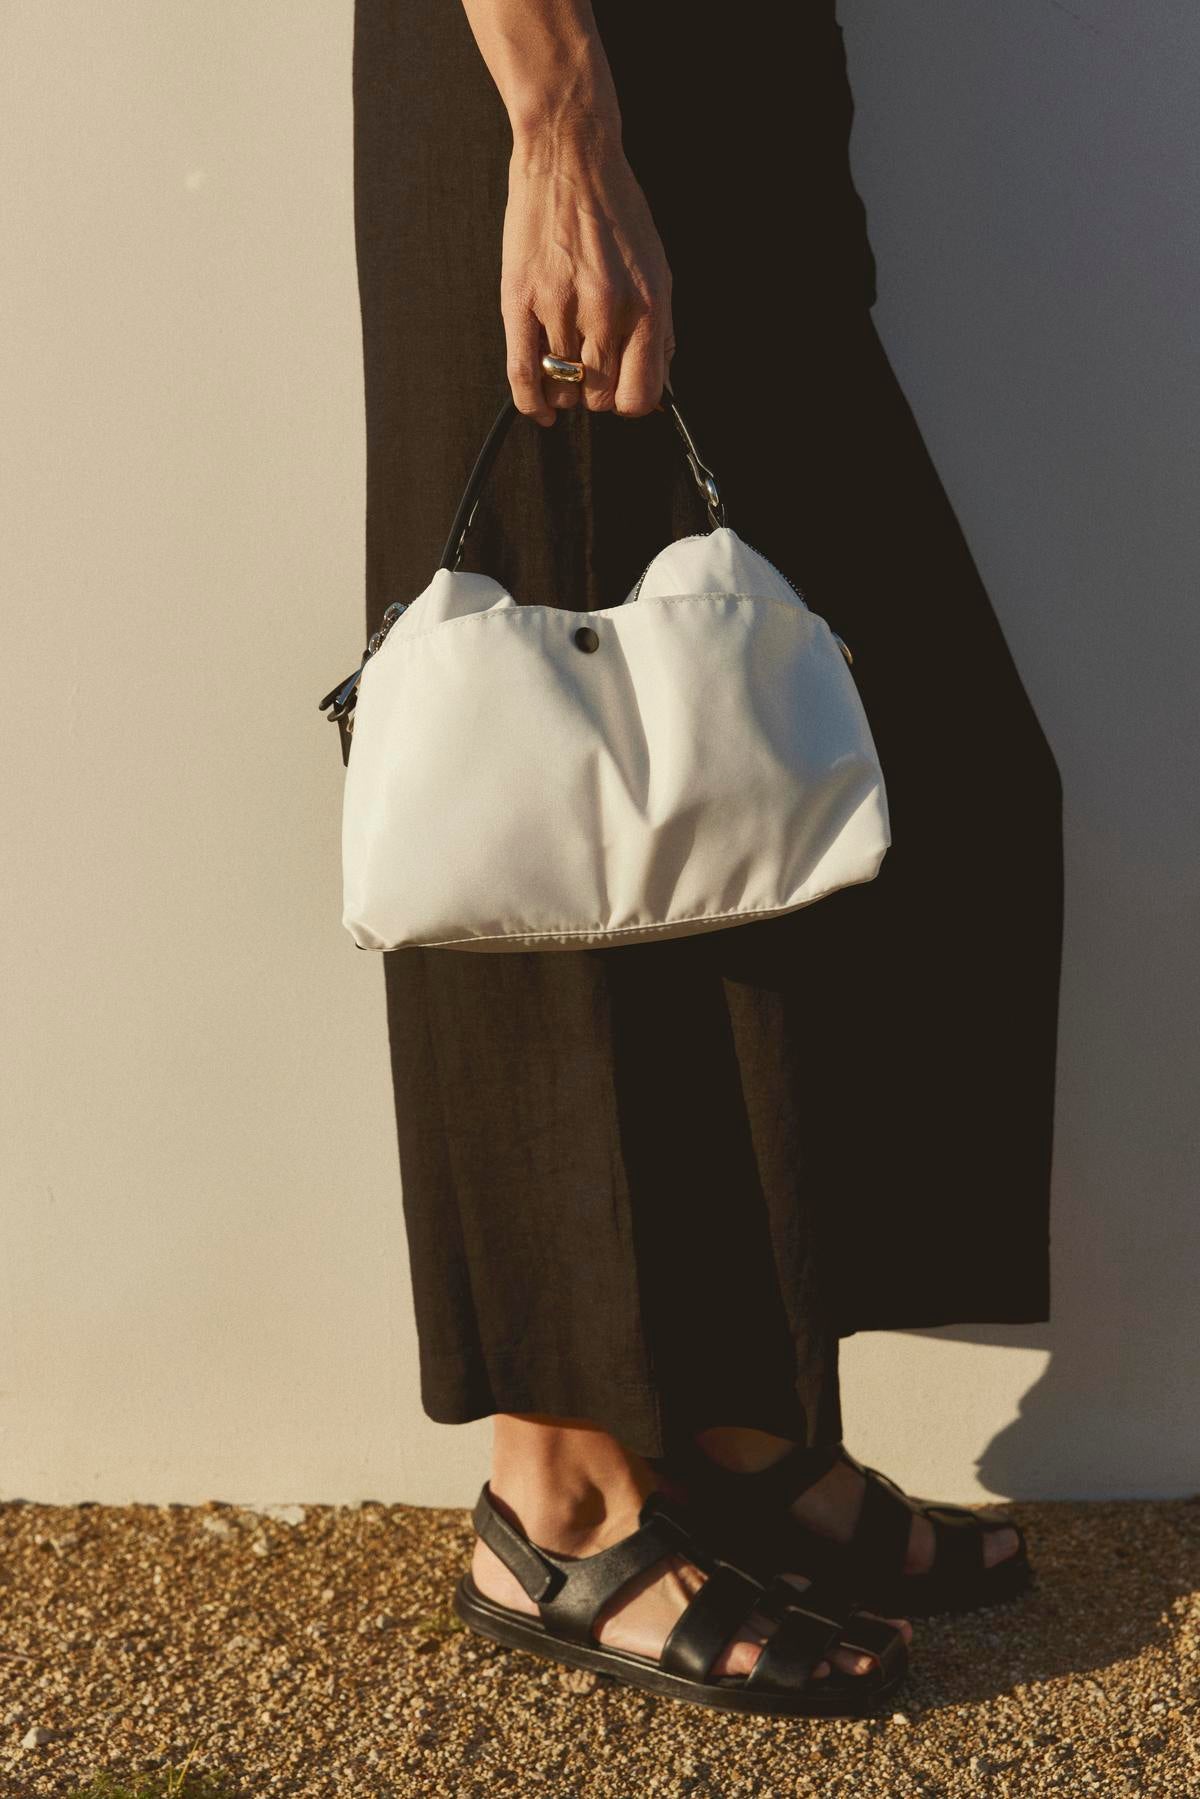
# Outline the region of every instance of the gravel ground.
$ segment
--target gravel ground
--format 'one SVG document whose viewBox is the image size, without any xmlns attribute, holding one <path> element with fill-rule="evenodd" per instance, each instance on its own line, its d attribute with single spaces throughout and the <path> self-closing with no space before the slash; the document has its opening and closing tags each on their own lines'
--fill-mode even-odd
<svg viewBox="0 0 1200 1799">
<path fill-rule="evenodd" d="M 197 1751 L 193 1765 L 225 1772 L 245 1799 L 301 1794 L 306 1799 L 492 1799 L 493 1795 L 545 1795 L 547 1799 L 642 1799 L 642 1795 L 847 1799 L 1035 1799 L 1039 1795 L 1200 1795 L 1197 1689 L 1200 1565 L 1200 1501 L 1016 1506 L 1041 1575 L 1038 1591 L 1005 1609 L 916 1626 L 913 1672 L 895 1713 L 865 1722 L 759 1721 L 672 1704 L 493 1647 L 458 1627 L 447 1602 L 471 1543 L 467 1514 L 369 1503 L 354 1508 L 284 1507 L 267 1514 L 215 1503 L 202 1507 L 0 1505 L 0 1794 L 6 1799 L 64 1796 L 101 1768 L 124 1774 Z"/>
</svg>

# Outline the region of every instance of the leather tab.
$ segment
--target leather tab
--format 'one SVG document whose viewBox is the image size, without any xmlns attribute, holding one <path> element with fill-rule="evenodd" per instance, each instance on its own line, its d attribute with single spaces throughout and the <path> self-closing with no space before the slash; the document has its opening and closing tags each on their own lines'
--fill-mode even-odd
<svg viewBox="0 0 1200 1799">
<path fill-rule="evenodd" d="M 539 1551 L 519 1528 L 510 1523 L 495 1507 L 489 1483 L 485 1482 L 473 1512 L 473 1526 L 480 1539 L 514 1575 L 528 1596 L 540 1606 L 564 1586 L 564 1572 Z"/>
</svg>

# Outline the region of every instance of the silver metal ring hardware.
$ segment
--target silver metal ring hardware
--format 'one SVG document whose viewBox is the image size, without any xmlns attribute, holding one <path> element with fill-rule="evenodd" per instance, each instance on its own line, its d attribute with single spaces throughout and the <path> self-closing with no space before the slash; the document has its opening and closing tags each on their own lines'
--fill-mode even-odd
<svg viewBox="0 0 1200 1799">
<path fill-rule="evenodd" d="M 684 444 L 685 453 L 693 478 L 704 501 L 709 519 L 714 528 L 725 525 L 724 507 L 714 473 L 701 461 L 692 436 L 677 411 L 672 413 L 672 420 Z"/>
</svg>

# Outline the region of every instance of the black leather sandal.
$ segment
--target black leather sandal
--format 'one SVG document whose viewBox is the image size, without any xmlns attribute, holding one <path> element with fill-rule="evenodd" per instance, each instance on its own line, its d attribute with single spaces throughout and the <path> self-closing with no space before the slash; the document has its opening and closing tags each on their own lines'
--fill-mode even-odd
<svg viewBox="0 0 1200 1799">
<path fill-rule="evenodd" d="M 731 1472 L 717 1464 L 696 1445 L 682 1447 L 655 1465 L 682 1487 L 702 1529 L 718 1530 L 730 1553 L 761 1580 L 780 1572 L 802 1572 L 834 1585 L 873 1612 L 908 1618 L 961 1613 L 1016 1598 L 1033 1584 L 1024 1532 L 1010 1520 L 992 1521 L 962 1506 L 910 1498 L 887 1476 L 858 1462 L 842 1445 L 832 1446 L 823 1458 L 800 1446 L 760 1473 Z M 840 1543 L 800 1523 L 789 1511 L 791 1502 L 810 1487 L 840 1458 L 865 1476 L 866 1488 L 856 1530 L 848 1543 Z M 934 1559 L 929 1572 L 907 1575 L 903 1570 L 914 1514 L 928 1518 L 936 1535 Z M 983 1562 L 986 1535 L 1005 1527 L 1016 1531 L 1019 1546 L 1012 1556 L 989 1567 Z"/>
<path fill-rule="evenodd" d="M 689 1516 L 657 1492 L 645 1502 L 636 1532 L 591 1557 L 569 1558 L 541 1549 L 499 1512 L 485 1483 L 473 1514 L 474 1529 L 538 1605 L 537 1617 L 500 1604 L 484 1596 L 467 1572 L 456 1589 L 453 1608 L 466 1625 L 490 1639 L 664 1696 L 735 1712 L 787 1716 L 842 1716 L 867 1714 L 895 1692 L 908 1669 L 907 1647 L 901 1634 L 879 1619 L 870 1619 L 816 1585 L 802 1591 L 783 1579 L 758 1580 L 696 1539 Z M 625 1585 L 670 1555 L 683 1556 L 708 1576 L 673 1627 L 657 1660 L 605 1646 L 594 1635 L 596 1617 Z M 712 1677 L 711 1667 L 734 1633 L 756 1613 L 775 1625 L 748 1675 Z M 875 1667 L 862 1674 L 831 1673 L 813 1680 L 812 1669 L 839 1647 L 875 1658 Z"/>
</svg>

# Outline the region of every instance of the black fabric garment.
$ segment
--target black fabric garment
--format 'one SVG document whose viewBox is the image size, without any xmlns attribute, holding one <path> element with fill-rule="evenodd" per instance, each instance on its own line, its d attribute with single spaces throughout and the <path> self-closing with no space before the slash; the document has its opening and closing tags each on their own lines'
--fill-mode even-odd
<svg viewBox="0 0 1200 1799">
<path fill-rule="evenodd" d="M 832 3 L 785 9 L 748 0 L 706 32 L 693 9 L 598 0 L 595 13 L 615 74 L 628 157 L 647 195 L 674 273 L 673 393 L 722 487 L 731 526 L 790 576 L 848 643 L 886 776 L 894 840 L 877 878 L 786 916 L 694 937 L 589 950 L 495 954 L 411 948 L 383 956 L 400 1167 L 427 1413 L 449 1423 L 503 1410 L 592 1418 L 647 1455 L 700 1425 L 742 1424 L 812 1444 L 838 1437 L 837 1339 L 858 1329 L 1044 1319 L 1062 891 L 1060 776 L 956 520 L 874 329 L 875 268 L 847 158 L 852 102 Z M 452 0 L 357 0 L 354 69 L 356 222 L 366 381 L 368 631 L 392 599 L 414 597 L 430 580 L 471 465 L 507 388 L 498 280 L 511 131 L 461 7 Z M 547 429 L 516 420 L 482 499 L 462 565 L 497 576 L 520 601 L 593 608 L 618 602 L 669 537 L 705 528 L 665 414 L 632 419 L 573 410 Z M 503 758 L 505 745 L 478 741 L 476 755 Z"/>
</svg>

